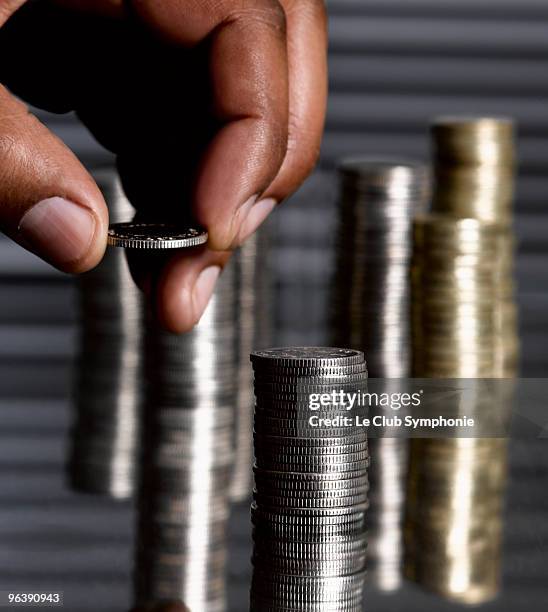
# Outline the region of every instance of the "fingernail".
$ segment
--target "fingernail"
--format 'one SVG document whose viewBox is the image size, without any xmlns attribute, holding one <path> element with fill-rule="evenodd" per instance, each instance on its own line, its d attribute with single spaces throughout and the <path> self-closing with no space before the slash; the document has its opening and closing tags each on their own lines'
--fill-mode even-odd
<svg viewBox="0 0 548 612">
<path fill-rule="evenodd" d="M 65 264 L 78 261 L 84 257 L 88 251 L 95 232 L 95 219 L 91 212 L 81 206 L 60 197 L 51 197 L 37 203 L 24 214 L 19 225 L 19 232 L 25 243 L 38 255 L 55 264 Z"/>
<path fill-rule="evenodd" d="M 251 207 L 249 212 L 242 224 L 238 236 L 238 244 L 242 243 L 251 235 L 255 232 L 266 219 L 275 207 L 277 202 L 274 198 L 267 198 L 258 202 Z"/>
<path fill-rule="evenodd" d="M 225 248 L 230 248 L 238 246 L 239 242 L 239 236 L 241 229 L 253 206 L 257 201 L 259 195 L 256 194 L 252 196 L 237 209 L 231 221 L 229 233 L 229 241 Z"/>
<path fill-rule="evenodd" d="M 195 314 L 198 318 L 201 317 L 211 297 L 221 270 L 220 266 L 211 266 L 204 269 L 199 275 L 195 283 L 193 291 L 193 299 L 195 311 Z"/>
</svg>

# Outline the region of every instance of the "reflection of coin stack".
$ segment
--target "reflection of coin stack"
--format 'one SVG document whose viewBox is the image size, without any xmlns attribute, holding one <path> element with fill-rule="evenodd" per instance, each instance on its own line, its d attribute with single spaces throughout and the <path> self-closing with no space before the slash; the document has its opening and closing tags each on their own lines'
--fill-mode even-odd
<svg viewBox="0 0 548 612">
<path fill-rule="evenodd" d="M 513 219 L 514 169 L 515 148 L 514 143 L 514 125 L 510 119 L 497 118 L 443 117 L 434 121 L 432 125 L 432 139 L 436 181 L 432 207 L 433 211 L 461 218 L 474 218 L 497 226 L 498 241 L 496 259 L 498 263 L 496 289 L 498 296 L 495 314 L 495 361 L 493 377 L 513 377 L 516 373 L 518 352 L 517 319 L 513 285 L 513 261 L 514 241 L 511 227 Z"/>
<path fill-rule="evenodd" d="M 505 480 L 506 442 L 495 438 L 412 439 L 405 541 L 407 575 L 422 585 L 447 597 L 466 603 L 479 603 L 495 597 L 498 587 L 502 525 L 501 510 Z M 413 323 L 414 375 L 423 378 L 492 378 L 497 369 L 494 352 L 496 333 L 497 229 L 495 225 L 472 219 L 458 219 L 430 213 L 415 220 L 415 247 L 413 271 Z M 465 414 L 469 417 L 494 409 L 504 412 L 505 407 L 499 404 L 496 394 L 480 393 Z"/>
<path fill-rule="evenodd" d="M 270 295 L 268 257 L 268 240 L 267 227 L 263 227 L 250 237 L 238 252 L 239 276 L 239 357 L 237 411 L 235 423 L 235 444 L 234 473 L 231 485 L 231 499 L 236 502 L 247 500 L 251 497 L 252 483 L 253 446 L 252 441 L 254 396 L 253 391 L 253 373 L 249 361 L 249 354 L 254 350 L 268 345 L 270 333 Z"/>
<path fill-rule="evenodd" d="M 515 371 L 517 348 L 512 281 L 512 238 L 510 230 L 513 183 L 513 135 L 511 122 L 502 120 L 445 118 L 433 124 L 436 179 L 432 214 L 416 219 L 413 273 L 413 371 L 417 377 L 488 379 L 512 376 Z M 502 510 L 506 477 L 507 440 L 492 438 L 458 438 L 454 439 L 412 439 L 406 529 L 406 571 L 408 576 L 429 589 L 462 603 L 477 604 L 493 598 L 498 592 L 501 556 Z M 489 411 L 503 419 L 508 408 L 508 386 L 491 380 L 492 393 L 480 392 L 465 413 L 480 420 Z"/>
<path fill-rule="evenodd" d="M 409 275 L 412 246 L 412 220 L 415 214 L 424 210 L 429 186 L 427 167 L 417 162 L 363 157 L 345 160 L 340 164 L 341 194 L 333 301 L 333 343 L 367 351 L 369 377 L 383 379 L 409 377 L 410 373 L 410 334 L 409 313 L 410 294 Z M 368 517 L 370 576 L 380 590 L 394 590 L 400 586 L 402 557 L 402 519 L 408 444 L 406 439 L 383 437 L 371 440 L 371 510 Z"/>
<path fill-rule="evenodd" d="M 132 281 L 123 251 L 109 249 L 98 267 L 79 278 L 79 292 L 81 324 L 75 391 L 75 420 L 72 432 L 69 472 L 72 486 L 80 491 L 107 494 L 117 498 L 131 497 L 134 488 L 136 453 L 139 431 L 139 411 L 142 377 L 141 370 L 142 300 L 140 292 Z M 111 170 L 96 173 L 96 179 L 103 192 L 108 205 L 111 219 L 116 222 L 131 219 L 134 211 L 122 192 L 116 174 Z"/>
<path fill-rule="evenodd" d="M 233 460 L 233 426 L 235 399 L 237 358 L 237 290 L 235 269 L 231 263 L 223 272 L 213 297 L 197 327 L 183 336 L 170 335 L 149 322 L 146 332 L 146 373 L 147 387 L 144 413 L 135 579 L 136 600 L 138 604 L 181 599 L 194 612 L 223 610 L 225 606 L 225 581 L 226 531 L 229 489 Z"/>
<path fill-rule="evenodd" d="M 502 515 L 506 474 L 507 440 L 494 438 L 456 438 L 452 439 L 413 439 L 410 465 L 406 534 L 407 576 L 421 585 L 450 599 L 469 604 L 479 604 L 496 597 L 499 587 L 502 532 Z"/>
<path fill-rule="evenodd" d="M 316 428 L 310 425 L 310 394 L 343 390 L 350 393 L 365 391 L 367 374 L 363 354 L 357 351 L 339 349 L 299 348 L 259 351 L 252 355 L 255 378 L 255 486 L 252 518 L 254 529 L 253 575 L 250 606 L 251 611 L 280 610 L 357 612 L 362 610 L 366 544 L 364 523 L 368 488 L 367 470 L 368 460 L 367 436 L 365 428 L 323 425 Z M 345 407 L 332 405 L 322 407 L 317 415 L 323 418 L 349 415 Z M 367 407 L 352 410 L 353 418 L 366 415 Z"/>
</svg>

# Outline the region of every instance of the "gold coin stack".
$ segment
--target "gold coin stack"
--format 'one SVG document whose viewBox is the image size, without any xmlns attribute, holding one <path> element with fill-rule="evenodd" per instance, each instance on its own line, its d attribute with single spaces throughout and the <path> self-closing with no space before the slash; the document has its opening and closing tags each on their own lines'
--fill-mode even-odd
<svg viewBox="0 0 548 612">
<path fill-rule="evenodd" d="M 514 165 L 515 161 L 514 126 L 511 119 L 462 117 L 441 117 L 433 121 L 431 129 L 435 176 L 434 197 L 432 207 L 434 211 L 459 217 L 475 218 L 509 227 L 512 220 L 512 207 L 514 192 Z"/>
<path fill-rule="evenodd" d="M 495 318 L 497 265 L 496 261 L 497 243 L 496 225 L 483 223 L 474 219 L 457 219 L 442 215 L 428 214 L 417 217 L 414 224 L 414 250 L 412 270 L 412 292 L 413 368 L 414 376 L 424 378 L 491 378 L 494 370 Z"/>
<path fill-rule="evenodd" d="M 498 239 L 496 260 L 498 264 L 496 288 L 498 295 L 495 316 L 496 329 L 494 351 L 495 361 L 492 377 L 512 377 L 516 375 L 519 346 L 517 334 L 517 317 L 513 286 L 514 250 L 514 239 L 512 234 L 515 161 L 514 128 L 513 120 L 506 118 L 440 117 L 432 123 L 431 129 L 435 174 L 435 183 L 432 206 L 434 212 L 460 218 L 472 218 L 497 225 Z"/>
<path fill-rule="evenodd" d="M 512 278 L 513 268 L 512 204 L 514 154 L 512 121 L 505 120 L 464 118 L 439 118 L 432 125 L 435 178 L 432 213 L 415 219 L 412 279 L 413 372 L 416 377 L 435 378 L 497 379 L 515 376 L 518 348 Z M 405 528 L 406 574 L 422 586 L 451 600 L 467 604 L 478 604 L 494 598 L 499 590 L 502 532 L 502 510 L 506 478 L 507 444 L 505 439 L 479 437 L 475 438 L 412 439 Z M 508 384 L 491 379 L 493 393 L 479 393 L 466 408 L 466 415 L 480 417 L 488 411 L 503 418 L 508 408 Z M 484 435 L 492 435 L 488 426 Z"/>
</svg>

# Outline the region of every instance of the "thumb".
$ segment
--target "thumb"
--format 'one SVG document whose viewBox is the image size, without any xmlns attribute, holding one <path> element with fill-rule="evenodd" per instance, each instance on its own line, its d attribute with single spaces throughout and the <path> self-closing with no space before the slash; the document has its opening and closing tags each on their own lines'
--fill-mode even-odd
<svg viewBox="0 0 548 612">
<path fill-rule="evenodd" d="M 105 250 L 108 221 L 107 209 L 102 195 L 94 181 L 73 153 L 35 117 L 28 112 L 26 106 L 11 96 L 5 88 L 0 85 L 0 230 L 26 248 L 61 270 L 68 272 L 82 272 L 94 267 L 100 260 Z"/>
</svg>

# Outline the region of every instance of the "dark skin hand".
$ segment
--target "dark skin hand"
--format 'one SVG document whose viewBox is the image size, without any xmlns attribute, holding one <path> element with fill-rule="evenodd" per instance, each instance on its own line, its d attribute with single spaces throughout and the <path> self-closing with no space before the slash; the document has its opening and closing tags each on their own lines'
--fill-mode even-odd
<svg viewBox="0 0 548 612">
<path fill-rule="evenodd" d="M 100 143 L 116 154 L 118 167 L 126 193 L 143 219 L 184 221 L 193 218 L 209 230 L 209 245 L 164 258 L 131 261 L 134 276 L 149 296 L 162 323 L 173 332 L 189 331 L 203 313 L 218 274 L 230 255 L 307 176 L 317 160 L 325 113 L 327 83 L 326 54 L 327 39 L 324 3 L 318 0 L 67 0 L 61 2 L 0 0 L 0 133 L 0 230 L 64 272 L 79 273 L 98 264 L 105 250 L 108 216 L 104 200 L 94 181 L 72 152 L 27 110 L 14 95 L 33 105 L 56 113 L 74 110 Z"/>
</svg>

